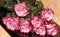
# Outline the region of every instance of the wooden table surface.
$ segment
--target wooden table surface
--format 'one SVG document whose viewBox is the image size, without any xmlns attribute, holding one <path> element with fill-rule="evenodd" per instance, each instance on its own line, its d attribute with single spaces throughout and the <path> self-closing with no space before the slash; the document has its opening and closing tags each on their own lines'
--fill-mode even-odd
<svg viewBox="0 0 60 37">
<path fill-rule="evenodd" d="M 0 24 L 0 37 L 11 37 L 3 28 Z"/>
<path fill-rule="evenodd" d="M 60 0 L 42 0 L 43 3 L 45 8 L 51 8 L 54 12 L 54 16 L 53 21 L 55 21 L 60 27 Z M 4 27 L 0 26 L 0 37 L 12 37 L 2 28 Z M 41 0 L 36 0 L 39 1 Z M 58 35 L 57 37 L 59 37 Z M 60 34 L 60 33 L 59 32 L 59 34 Z"/>
</svg>

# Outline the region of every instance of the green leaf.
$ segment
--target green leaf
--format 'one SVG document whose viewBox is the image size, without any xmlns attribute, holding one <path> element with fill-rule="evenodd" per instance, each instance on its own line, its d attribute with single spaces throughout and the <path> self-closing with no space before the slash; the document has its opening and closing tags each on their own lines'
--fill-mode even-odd
<svg viewBox="0 0 60 37">
<path fill-rule="evenodd" d="M 35 0 L 25 0 L 28 1 L 30 3 L 35 3 L 37 1 Z"/>
<path fill-rule="evenodd" d="M 16 16 L 15 12 L 10 13 L 13 15 L 11 16 Z"/>
<path fill-rule="evenodd" d="M 15 3 L 14 1 L 10 0 L 6 0 L 6 4 L 5 7 L 12 11 L 13 11 L 13 7 Z"/>
<path fill-rule="evenodd" d="M 5 0 L 0 0 L 0 6 L 2 6 L 2 8 L 5 4 Z"/>
<path fill-rule="evenodd" d="M 41 2 L 37 2 L 38 4 L 38 6 L 37 9 L 39 13 L 44 7 L 43 3 Z"/>
</svg>

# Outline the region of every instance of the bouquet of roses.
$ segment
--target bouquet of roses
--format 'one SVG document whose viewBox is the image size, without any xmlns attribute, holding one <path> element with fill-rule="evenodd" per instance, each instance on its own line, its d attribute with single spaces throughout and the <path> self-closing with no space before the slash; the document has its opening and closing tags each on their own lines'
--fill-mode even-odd
<svg viewBox="0 0 60 37">
<path fill-rule="evenodd" d="M 13 8 L 15 12 L 15 16 L 8 15 L 2 18 L 2 20 L 4 24 L 8 30 L 12 30 L 13 31 L 18 30 L 22 33 L 24 33 L 28 34 L 30 32 L 34 32 L 39 35 L 44 37 L 46 34 L 49 35 L 53 36 L 57 34 L 58 32 L 57 24 L 53 21 L 54 11 L 52 9 L 46 8 L 42 8 L 44 9 L 39 8 L 40 5 L 36 5 L 38 3 L 34 3 L 35 5 L 32 4 L 32 3 L 28 3 L 33 6 L 29 7 L 27 2 L 25 1 L 21 2 L 17 1 L 19 3 L 15 4 L 14 4 Z M 31 16 L 28 15 L 32 14 L 31 15 Z M 35 6 L 36 6 L 36 7 L 35 8 Z M 41 9 L 41 10 L 40 11 L 40 9 Z M 35 13 L 34 14 L 34 12 L 35 12 Z M 26 18 L 27 17 L 29 18 Z"/>
</svg>

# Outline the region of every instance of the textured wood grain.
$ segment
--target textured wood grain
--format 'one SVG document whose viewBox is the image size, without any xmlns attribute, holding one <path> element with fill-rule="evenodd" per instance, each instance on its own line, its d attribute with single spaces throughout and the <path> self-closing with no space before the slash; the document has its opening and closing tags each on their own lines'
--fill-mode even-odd
<svg viewBox="0 0 60 37">
<path fill-rule="evenodd" d="M 11 37 L 3 28 L 0 24 L 0 37 Z"/>
</svg>

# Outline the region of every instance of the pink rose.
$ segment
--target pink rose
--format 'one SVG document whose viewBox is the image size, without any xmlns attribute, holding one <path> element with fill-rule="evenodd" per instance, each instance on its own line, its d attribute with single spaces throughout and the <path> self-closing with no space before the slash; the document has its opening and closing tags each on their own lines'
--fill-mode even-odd
<svg viewBox="0 0 60 37">
<path fill-rule="evenodd" d="M 6 16 L 7 17 L 3 17 L 2 20 L 4 24 L 5 26 L 6 24 L 7 29 L 10 30 L 15 31 L 13 30 L 18 30 L 18 28 L 19 18 L 18 17 Z"/>
<path fill-rule="evenodd" d="M 28 15 L 28 8 L 25 2 L 23 2 L 21 3 L 15 4 L 14 7 L 14 11 L 16 12 L 17 16 L 22 17 L 24 17 Z"/>
<path fill-rule="evenodd" d="M 46 32 L 45 26 L 41 26 L 37 28 L 33 28 L 33 31 L 37 33 L 35 34 L 38 34 L 44 36 L 45 36 Z"/>
<path fill-rule="evenodd" d="M 40 16 L 42 20 L 43 18 L 44 22 L 45 20 L 50 21 L 52 20 L 54 13 L 51 9 L 46 8 L 44 9 L 40 12 Z"/>
<path fill-rule="evenodd" d="M 44 21 L 40 19 L 36 16 L 32 16 L 30 19 L 30 21 L 34 28 L 35 27 L 39 27 L 44 24 Z"/>
<path fill-rule="evenodd" d="M 20 26 L 19 27 L 21 32 L 25 33 L 29 33 L 32 28 L 31 24 L 26 20 L 21 20 L 19 24 Z"/>
<path fill-rule="evenodd" d="M 58 32 L 58 30 L 55 23 L 50 23 L 46 25 L 47 33 L 48 35 L 52 35 L 53 36 L 57 34 Z"/>
</svg>

